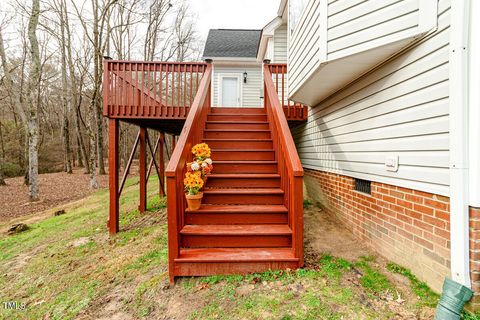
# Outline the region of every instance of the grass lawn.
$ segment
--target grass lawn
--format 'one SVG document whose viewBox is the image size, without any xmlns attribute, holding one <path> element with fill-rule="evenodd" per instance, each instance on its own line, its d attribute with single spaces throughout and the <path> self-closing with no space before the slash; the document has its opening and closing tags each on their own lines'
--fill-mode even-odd
<svg viewBox="0 0 480 320">
<path fill-rule="evenodd" d="M 165 201 L 157 196 L 156 178 L 152 178 L 149 187 L 148 212 L 140 215 L 136 208 L 138 197 L 138 186 L 133 178 L 128 181 L 121 199 L 121 231 L 116 237 L 109 237 L 106 227 L 108 203 L 108 190 L 103 190 L 83 200 L 64 206 L 66 214 L 53 217 L 50 212 L 44 213 L 45 218 L 31 223 L 28 231 L 12 236 L 0 235 L 0 302 L 13 301 L 26 304 L 24 310 L 6 310 L 0 305 L 0 319 L 247 319 L 431 319 L 439 297 L 408 271 L 394 264 L 383 264 L 372 256 L 364 256 L 355 261 L 349 261 L 324 253 L 309 252 L 309 261 L 306 268 L 298 270 L 275 271 L 242 276 L 218 276 L 179 279 L 174 288 L 168 288 L 167 261 L 167 233 Z"/>
</svg>

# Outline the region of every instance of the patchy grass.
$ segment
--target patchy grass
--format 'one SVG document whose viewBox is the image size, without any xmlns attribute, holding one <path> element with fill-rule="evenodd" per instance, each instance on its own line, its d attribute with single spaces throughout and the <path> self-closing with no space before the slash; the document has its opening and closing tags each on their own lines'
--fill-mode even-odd
<svg viewBox="0 0 480 320">
<path fill-rule="evenodd" d="M 303 204 L 303 206 L 305 209 L 310 207 L 311 205 L 311 201 L 307 199 L 304 199 Z"/>
<path fill-rule="evenodd" d="M 13 236 L 0 235 L 0 301 L 15 301 L 27 304 L 25 311 L 0 309 L 0 319 L 60 319 L 123 318 L 214 319 L 378 319 L 407 318 L 428 319 L 420 311 L 431 307 L 429 291 L 405 269 L 390 263 L 388 270 L 408 277 L 412 283 L 411 291 L 427 300 L 418 306 L 416 301 L 396 301 L 397 288 L 382 271 L 375 257 L 362 257 L 352 262 L 329 254 L 318 255 L 305 269 L 273 271 L 245 275 L 215 276 L 179 279 L 175 288 L 168 288 L 167 261 L 168 257 L 165 198 L 159 198 L 156 179 L 152 178 L 147 213 L 141 214 L 137 211 L 138 196 L 137 178 L 128 180 L 121 199 L 121 233 L 109 238 L 105 225 L 108 206 L 108 192 L 103 190 L 83 200 L 67 206 L 65 215 L 50 217 L 32 224 L 30 230 Z"/>
<path fill-rule="evenodd" d="M 387 269 L 392 272 L 402 275 L 409 279 L 412 291 L 418 296 L 420 305 L 435 308 L 438 303 L 440 296 L 434 292 L 429 288 L 427 284 L 417 279 L 417 277 L 409 270 L 394 263 L 387 263 Z"/>
</svg>

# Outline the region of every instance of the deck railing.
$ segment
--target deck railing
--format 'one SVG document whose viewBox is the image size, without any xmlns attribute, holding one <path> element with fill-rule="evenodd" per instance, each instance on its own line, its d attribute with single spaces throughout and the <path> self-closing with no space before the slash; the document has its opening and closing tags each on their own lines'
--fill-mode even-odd
<svg viewBox="0 0 480 320">
<path fill-rule="evenodd" d="M 267 64 L 269 72 L 269 76 L 272 80 L 276 93 L 277 91 L 278 98 L 288 120 L 306 120 L 307 116 L 307 107 L 303 105 L 294 102 L 288 99 L 287 91 L 288 87 L 287 68 L 287 64 Z M 264 74 L 265 78 L 268 75 Z"/>
<path fill-rule="evenodd" d="M 153 62 L 144 62 L 104 60 L 104 115 L 113 118 L 181 118 L 185 119 L 193 102 L 203 76 L 207 67 L 206 63 Z"/>
<path fill-rule="evenodd" d="M 178 236 L 180 231 L 184 225 L 184 218 L 186 206 L 186 201 L 183 192 L 184 187 L 183 182 L 186 171 L 186 163 L 192 161 L 192 155 L 191 150 L 193 146 L 201 141 L 210 105 L 211 79 L 212 68 L 209 63 L 205 69 L 203 77 L 199 85 L 197 94 L 194 99 L 180 136 L 167 167 L 166 171 L 168 224 L 169 268 L 171 280 L 173 283 L 174 267 L 174 259 L 178 258 L 180 245 Z"/>
<path fill-rule="evenodd" d="M 280 102 L 276 88 L 270 72 L 271 65 L 264 65 L 264 79 L 265 97 L 264 101 L 272 136 L 279 172 L 281 176 L 281 187 L 284 192 L 284 204 L 287 208 L 289 213 L 289 225 L 293 233 L 292 242 L 295 257 L 300 258 L 300 264 L 303 265 L 303 179 L 304 171 L 295 147 L 294 141 L 289 128 L 284 110 Z"/>
</svg>

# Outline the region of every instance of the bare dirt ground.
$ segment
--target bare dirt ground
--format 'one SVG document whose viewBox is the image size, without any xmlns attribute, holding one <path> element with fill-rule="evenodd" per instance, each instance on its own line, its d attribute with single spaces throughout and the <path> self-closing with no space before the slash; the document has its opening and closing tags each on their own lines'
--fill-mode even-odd
<svg viewBox="0 0 480 320">
<path fill-rule="evenodd" d="M 10 178 L 6 179 L 7 186 L 0 186 L 0 221 L 3 222 L 19 217 L 46 210 L 62 204 L 74 201 L 85 197 L 95 191 L 90 188 L 89 183 L 89 175 L 83 173 L 83 169 L 79 168 L 74 170 L 74 174 L 68 174 L 64 172 L 43 174 L 39 175 L 40 197 L 40 201 L 34 202 L 30 202 L 28 196 L 28 187 L 23 184 L 23 177 Z M 108 175 L 97 176 L 100 188 L 104 188 L 108 186 Z"/>
</svg>

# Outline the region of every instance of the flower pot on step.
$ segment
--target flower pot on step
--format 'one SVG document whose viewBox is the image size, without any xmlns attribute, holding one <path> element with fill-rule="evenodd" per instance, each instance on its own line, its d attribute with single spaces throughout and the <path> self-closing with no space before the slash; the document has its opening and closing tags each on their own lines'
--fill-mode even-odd
<svg viewBox="0 0 480 320">
<path fill-rule="evenodd" d="M 191 195 L 187 193 L 186 196 L 188 206 L 189 210 L 197 210 L 200 208 L 202 199 L 203 197 L 203 192 L 200 192 L 195 195 Z"/>
</svg>

